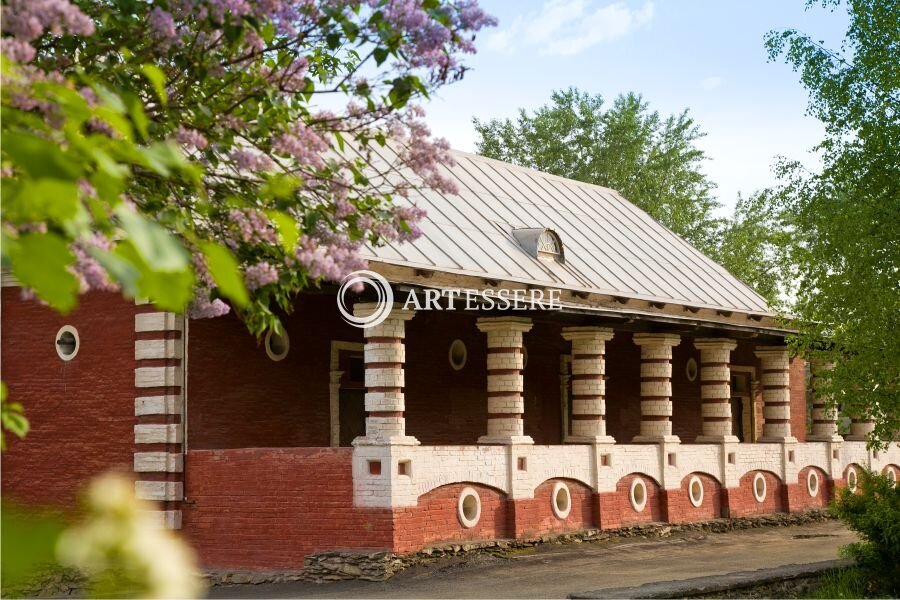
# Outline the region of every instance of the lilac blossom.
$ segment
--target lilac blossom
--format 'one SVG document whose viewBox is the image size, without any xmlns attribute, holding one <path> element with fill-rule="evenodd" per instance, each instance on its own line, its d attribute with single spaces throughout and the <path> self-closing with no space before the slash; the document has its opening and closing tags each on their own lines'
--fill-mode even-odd
<svg viewBox="0 0 900 600">
<path fill-rule="evenodd" d="M 250 291 L 254 291 L 266 285 L 277 282 L 279 277 L 276 268 L 267 262 L 261 262 L 254 265 L 247 267 L 244 272 L 244 278 L 246 286 Z"/>
<path fill-rule="evenodd" d="M 202 294 L 198 293 L 195 299 L 188 309 L 188 314 L 191 319 L 201 319 L 214 318 L 226 315 L 230 312 L 230 307 L 219 298 L 212 300 Z"/>
<path fill-rule="evenodd" d="M 199 132 L 195 130 L 186 128 L 180 124 L 175 133 L 175 139 L 181 144 L 186 147 L 201 150 L 205 149 L 208 145 L 207 139 Z"/>
</svg>

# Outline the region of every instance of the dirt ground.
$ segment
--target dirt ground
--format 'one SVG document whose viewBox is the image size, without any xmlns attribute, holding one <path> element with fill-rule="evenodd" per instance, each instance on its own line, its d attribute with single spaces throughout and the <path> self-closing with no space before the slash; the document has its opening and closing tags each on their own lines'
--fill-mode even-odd
<svg viewBox="0 0 900 600">
<path fill-rule="evenodd" d="M 220 587 L 210 590 L 211 598 L 565 598 L 568 594 L 759 569 L 791 564 L 806 564 L 838 558 L 838 548 L 856 537 L 835 520 L 801 526 L 764 528 L 720 534 L 688 534 L 661 539 L 632 538 L 613 542 L 539 546 L 535 551 L 516 554 L 507 558 L 476 556 L 409 569 L 384 582 L 347 581 L 322 584 L 298 582 Z"/>
</svg>

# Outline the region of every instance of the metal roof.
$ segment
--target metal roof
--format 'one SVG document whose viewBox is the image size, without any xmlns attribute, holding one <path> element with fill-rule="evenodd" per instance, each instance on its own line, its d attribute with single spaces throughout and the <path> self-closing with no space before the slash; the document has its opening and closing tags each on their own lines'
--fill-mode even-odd
<svg viewBox="0 0 900 600">
<path fill-rule="evenodd" d="M 367 247 L 364 254 L 372 261 L 444 272 L 668 303 L 756 313 L 770 313 L 765 299 L 744 283 L 613 190 L 528 169 L 473 154 L 453 151 L 457 166 L 445 170 L 459 187 L 458 195 L 444 195 L 428 187 L 411 193 L 409 200 L 428 212 L 420 225 L 424 235 L 412 243 L 390 243 L 378 248 Z M 523 228 L 550 229 L 558 234 L 564 246 L 565 261 L 553 261 L 535 257 L 520 245 L 512 231 Z M 386 168 L 394 155 L 387 149 L 378 150 Z M 394 172 L 393 177 L 413 175 Z"/>
</svg>

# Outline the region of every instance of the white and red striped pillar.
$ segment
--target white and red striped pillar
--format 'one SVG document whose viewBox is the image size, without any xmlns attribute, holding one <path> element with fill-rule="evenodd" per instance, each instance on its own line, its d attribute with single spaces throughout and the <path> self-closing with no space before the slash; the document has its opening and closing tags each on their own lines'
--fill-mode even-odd
<svg viewBox="0 0 900 600">
<path fill-rule="evenodd" d="M 605 380 L 605 343 L 613 338 L 614 332 L 609 328 L 585 326 L 585 327 L 564 327 L 561 336 L 572 343 L 571 354 L 571 399 L 570 408 L 572 420 L 572 426 L 566 441 L 572 443 L 614 443 L 615 441 L 606 431 Z"/>
<path fill-rule="evenodd" d="M 764 406 L 764 425 L 763 436 L 757 441 L 762 442 L 797 442 L 791 432 L 790 389 L 789 369 L 790 363 L 788 348 L 784 346 L 759 347 L 755 352 L 761 363 L 761 378 Z"/>
<path fill-rule="evenodd" d="M 418 445 L 419 441 L 405 432 L 405 344 L 405 323 L 416 315 L 414 311 L 403 309 L 401 304 L 395 304 L 387 318 L 378 324 L 364 329 L 366 340 L 364 347 L 365 385 L 366 435 L 353 441 L 353 445 Z M 380 305 L 376 303 L 359 303 L 354 306 L 354 316 L 365 317 L 379 309 Z"/>
<path fill-rule="evenodd" d="M 532 439 L 524 434 L 524 424 L 523 333 L 530 331 L 533 325 L 531 319 L 520 317 L 490 317 L 477 319 L 477 328 L 487 335 L 487 434 L 479 438 L 478 443 L 485 444 L 504 444 L 533 443 Z"/>
<path fill-rule="evenodd" d="M 641 401 L 641 413 L 640 434 L 632 439 L 633 443 L 676 443 L 680 441 L 678 437 L 672 434 L 672 417 L 673 413 L 671 375 L 672 348 L 680 343 L 681 339 L 678 334 L 636 333 L 633 340 L 641 349 L 640 385 Z"/>
<path fill-rule="evenodd" d="M 839 442 L 844 440 L 838 433 L 838 413 L 837 408 L 832 402 L 830 397 L 825 395 L 821 390 L 823 386 L 823 376 L 825 372 L 829 371 L 833 368 L 833 364 L 820 361 L 812 361 L 810 365 L 811 371 L 811 378 L 810 382 L 813 396 L 811 416 L 812 418 L 811 433 L 806 436 L 807 441 L 818 441 Z"/>
<path fill-rule="evenodd" d="M 694 341 L 694 345 L 700 352 L 700 370 L 702 433 L 695 439 L 696 443 L 736 443 L 740 440 L 732 431 L 730 364 L 731 352 L 738 346 L 734 340 L 714 338 L 699 338 Z"/>
<path fill-rule="evenodd" d="M 154 501 L 157 507 L 154 512 L 160 526 L 171 529 L 181 529 L 181 503 L 184 497 L 183 468 L 184 459 L 183 400 L 184 378 L 183 366 L 185 342 L 184 318 L 174 313 L 157 311 L 149 304 L 139 305 L 135 320 L 135 412 L 133 468 L 135 475 L 135 493 L 138 499 Z"/>
</svg>

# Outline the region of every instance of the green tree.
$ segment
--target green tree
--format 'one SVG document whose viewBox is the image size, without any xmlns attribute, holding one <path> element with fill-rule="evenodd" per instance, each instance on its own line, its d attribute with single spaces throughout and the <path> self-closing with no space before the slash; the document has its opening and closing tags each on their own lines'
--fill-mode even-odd
<svg viewBox="0 0 900 600">
<path fill-rule="evenodd" d="M 724 219 L 718 234 L 718 244 L 709 255 L 766 298 L 772 307 L 784 306 L 787 298 L 791 295 L 790 282 L 791 266 L 785 249 L 790 237 L 790 224 L 783 213 L 772 208 L 769 198 L 770 190 L 762 190 L 745 197 L 739 195 L 732 217 Z"/>
<path fill-rule="evenodd" d="M 717 233 L 721 223 L 712 213 L 718 205 L 713 196 L 714 185 L 700 169 L 706 155 L 697 146 L 697 141 L 704 135 L 687 111 L 663 118 L 639 95 L 632 93 L 620 96 L 608 108 L 601 96 L 572 88 L 553 92 L 550 102 L 530 114 L 521 108 L 516 119 L 473 121 L 478 135 L 477 152 L 486 156 L 570 178 L 615 189 L 628 199 L 702 251 L 714 255 L 717 245 Z"/>
<path fill-rule="evenodd" d="M 900 429 L 900 271 L 900 55 L 900 4 L 895 0 L 851 0 L 845 4 L 850 22 L 840 50 L 828 49 L 808 35 L 794 29 L 769 32 L 766 42 L 771 61 L 783 57 L 798 73 L 810 96 L 808 112 L 825 124 L 826 138 L 816 147 L 823 165 L 820 172 L 810 173 L 797 163 L 785 160 L 777 165 L 781 184 L 768 196 L 770 207 L 790 220 L 793 231 L 784 250 L 796 270 L 796 288 L 792 310 L 799 333 L 793 342 L 804 355 L 835 363 L 827 389 L 849 417 L 876 419 L 875 439 L 892 440 Z M 820 2 L 832 10 L 842 4 L 837 0 Z"/>
</svg>

